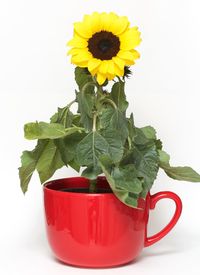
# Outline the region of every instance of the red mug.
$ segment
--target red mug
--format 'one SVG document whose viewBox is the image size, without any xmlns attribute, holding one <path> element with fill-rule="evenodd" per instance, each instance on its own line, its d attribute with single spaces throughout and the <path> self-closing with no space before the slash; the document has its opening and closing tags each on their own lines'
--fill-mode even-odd
<svg viewBox="0 0 200 275">
<path fill-rule="evenodd" d="M 113 193 L 93 193 L 63 192 L 62 189 L 71 188 L 87 188 L 89 185 L 89 180 L 82 177 L 73 177 L 47 182 L 44 186 L 44 201 L 46 222 L 47 234 L 50 245 L 56 257 L 61 261 L 71 265 L 82 267 L 111 267 L 121 265 L 133 261 L 140 253 L 143 248 L 151 245 L 163 238 L 174 226 L 180 217 L 182 209 L 182 204 L 180 198 L 175 194 L 171 192 L 160 192 L 153 195 L 148 194 L 145 200 L 141 199 L 139 202 L 140 209 L 131 208 L 119 201 Z M 176 210 L 169 224 L 162 230 L 158 233 L 150 237 L 147 237 L 147 227 L 149 214 L 149 210 L 154 208 L 156 204 L 159 200 L 165 198 L 172 199 L 176 205 Z M 105 177 L 100 176 L 97 181 L 97 186 L 110 189 Z"/>
</svg>

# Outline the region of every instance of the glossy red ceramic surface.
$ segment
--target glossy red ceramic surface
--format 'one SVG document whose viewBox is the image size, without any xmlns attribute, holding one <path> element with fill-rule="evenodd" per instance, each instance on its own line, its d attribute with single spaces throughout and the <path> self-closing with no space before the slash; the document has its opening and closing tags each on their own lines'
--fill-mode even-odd
<svg viewBox="0 0 200 275">
<path fill-rule="evenodd" d="M 156 242 L 162 238 L 173 228 L 181 214 L 182 206 L 180 198 L 175 194 L 171 192 L 161 192 L 152 196 L 148 194 L 145 200 L 140 200 L 139 205 L 141 209 L 134 209 L 125 205 L 116 198 L 113 193 L 96 194 L 65 192 L 59 191 L 61 188 L 88 187 L 88 180 L 81 177 L 74 177 L 59 180 L 55 180 L 45 184 L 44 189 L 44 200 L 47 232 L 49 243 L 56 257 L 60 260 L 71 265 L 86 267 L 108 267 L 120 265 L 130 262 L 138 256 L 144 246 L 148 246 Z M 149 209 L 154 209 L 156 202 L 164 198 L 169 198 L 175 201 L 176 207 L 175 213 L 171 221 L 162 231 L 151 237 L 146 237 Z M 108 184 L 105 177 L 98 177 L 98 186 L 109 188 Z"/>
</svg>

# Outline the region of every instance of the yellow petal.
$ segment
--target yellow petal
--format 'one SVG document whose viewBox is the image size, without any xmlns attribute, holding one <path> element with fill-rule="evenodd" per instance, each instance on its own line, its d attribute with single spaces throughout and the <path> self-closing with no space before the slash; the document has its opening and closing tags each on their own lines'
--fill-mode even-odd
<svg viewBox="0 0 200 275">
<path fill-rule="evenodd" d="M 107 79 L 109 80 L 113 80 L 115 77 L 115 75 L 111 74 L 107 74 Z"/>
<path fill-rule="evenodd" d="M 83 21 L 85 22 L 80 22 L 74 23 L 74 29 L 77 34 L 78 34 L 82 37 L 87 39 L 91 37 L 92 36 L 92 32 L 90 27 L 87 21 Z"/>
<path fill-rule="evenodd" d="M 134 65 L 135 63 L 133 59 L 133 61 L 127 60 L 126 59 L 125 64 L 131 66 L 129 65 Z"/>
<path fill-rule="evenodd" d="M 112 26 L 114 22 L 118 17 L 117 18 L 116 14 L 112 13 L 105 13 L 105 12 L 101 14 L 101 20 L 102 30 L 106 31 L 110 31 Z"/>
<path fill-rule="evenodd" d="M 125 62 L 123 60 L 116 56 L 117 57 L 113 57 L 112 59 L 117 66 L 118 66 L 120 70 L 123 70 L 125 65 Z"/>
<path fill-rule="evenodd" d="M 74 48 L 70 50 L 70 51 L 72 55 L 87 56 L 92 56 L 90 52 L 89 53 L 88 48 L 78 49 L 79 48 Z"/>
<path fill-rule="evenodd" d="M 90 25 L 92 32 L 92 34 L 99 32 L 103 30 L 108 31 L 110 31 L 110 28 L 113 23 L 118 17 L 117 15 L 111 12 L 112 13 L 108 13 L 104 12 L 102 13 L 94 12 L 90 17 Z"/>
<path fill-rule="evenodd" d="M 140 44 L 141 40 L 140 36 L 140 32 L 135 27 L 130 29 L 121 35 L 119 36 L 120 42 L 120 49 L 125 50 L 129 50 L 133 49 Z"/>
<path fill-rule="evenodd" d="M 108 69 L 107 70 L 108 74 L 115 75 L 115 68 L 114 61 L 113 60 L 109 60 L 108 63 Z"/>
<path fill-rule="evenodd" d="M 130 61 L 134 60 L 134 58 L 133 54 L 129 51 L 124 51 L 120 50 L 117 55 L 119 58 L 126 60 L 130 60 Z"/>
<path fill-rule="evenodd" d="M 137 46 L 139 45 L 141 40 L 132 38 L 133 39 L 131 39 L 121 42 L 120 47 L 120 49 L 124 50 L 128 50 L 132 49 Z"/>
<path fill-rule="evenodd" d="M 84 15 L 84 18 L 82 23 L 84 24 L 88 31 L 89 37 L 89 38 L 92 37 L 93 33 L 94 33 L 93 30 L 93 22 L 94 18 L 96 18 L 96 16 L 94 14 L 94 13 L 90 15 Z"/>
<path fill-rule="evenodd" d="M 92 56 L 89 52 L 85 51 L 81 52 L 79 54 L 75 55 L 72 56 L 71 61 L 73 64 L 78 64 L 82 62 L 89 61 L 92 57 Z"/>
<path fill-rule="evenodd" d="M 99 68 L 99 72 L 102 74 L 106 75 L 108 70 L 108 61 L 106 60 L 103 61 L 102 60 Z"/>
<path fill-rule="evenodd" d="M 101 85 L 105 82 L 106 78 L 106 76 L 100 73 L 98 73 L 97 76 L 97 81 L 99 84 L 100 85 Z"/>
<path fill-rule="evenodd" d="M 122 50 L 118 52 L 117 56 L 123 60 L 125 61 L 125 65 L 131 65 L 135 64 L 134 60 L 140 57 L 139 53 L 135 50 L 127 51 L 122 51 Z"/>
<path fill-rule="evenodd" d="M 97 81 L 102 85 L 106 79 L 111 80 L 115 78 L 115 76 L 124 76 L 124 68 L 125 66 L 134 64 L 135 59 L 139 58 L 139 53 L 134 49 L 141 42 L 140 33 L 137 27 L 131 28 L 129 26 L 129 22 L 126 16 L 121 17 L 113 13 L 107 13 L 105 12 L 101 13 L 95 12 L 90 15 L 85 15 L 82 22 L 76 22 L 74 25 L 74 38 L 67 43 L 73 48 L 69 50 L 68 54 L 72 55 L 71 62 L 81 67 L 87 67 L 91 74 L 97 77 Z M 103 31 L 111 32 L 119 38 L 120 42 L 120 50 L 115 57 L 109 60 L 102 60 L 95 58 L 88 48 L 88 40 L 96 33 L 100 32 Z"/>
<path fill-rule="evenodd" d="M 87 40 L 77 36 L 75 37 L 74 37 L 66 44 L 69 46 L 79 48 L 84 48 L 88 46 L 88 44 Z"/>
<path fill-rule="evenodd" d="M 97 73 L 99 65 L 101 64 L 101 60 L 96 58 L 93 58 L 89 60 L 88 65 L 88 69 L 92 75 L 95 75 Z"/>
<path fill-rule="evenodd" d="M 124 67 L 123 70 L 120 70 L 118 66 L 115 64 L 114 63 L 115 69 L 115 75 L 119 76 L 123 76 L 124 74 Z"/>
<path fill-rule="evenodd" d="M 80 62 L 75 65 L 78 65 L 79 67 L 86 68 L 88 65 L 88 61 L 82 61 L 84 62 Z M 72 64 L 73 64 L 73 63 L 72 62 Z"/>
<path fill-rule="evenodd" d="M 130 23 L 129 22 L 127 17 L 125 16 L 121 16 L 123 17 L 119 17 L 117 20 L 116 19 L 113 23 L 110 30 L 111 30 L 112 33 L 116 35 L 120 35 L 126 31 L 129 26 Z"/>
<path fill-rule="evenodd" d="M 91 22 L 90 22 L 92 33 L 93 34 L 102 30 L 102 24 L 100 14 L 101 13 L 95 12 L 91 15 Z"/>
<path fill-rule="evenodd" d="M 76 55 L 80 53 L 80 49 L 76 48 L 74 48 L 70 49 L 67 53 L 67 55 Z"/>
<path fill-rule="evenodd" d="M 109 15 L 110 15 L 112 20 L 117 20 L 119 17 L 116 13 L 112 12 L 110 12 Z"/>
<path fill-rule="evenodd" d="M 139 52 L 135 50 L 131 50 L 132 55 L 133 53 L 134 59 L 136 59 L 140 58 L 140 53 Z"/>
</svg>

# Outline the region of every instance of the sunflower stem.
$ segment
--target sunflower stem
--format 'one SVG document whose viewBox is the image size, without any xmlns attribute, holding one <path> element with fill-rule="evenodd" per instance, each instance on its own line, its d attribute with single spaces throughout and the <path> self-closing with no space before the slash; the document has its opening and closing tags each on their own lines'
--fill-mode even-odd
<svg viewBox="0 0 200 275">
<path fill-rule="evenodd" d="M 95 84 L 96 84 L 97 90 L 97 98 L 100 98 L 103 94 L 104 92 L 102 86 L 100 85 L 99 84 L 97 81 L 95 76 L 92 77 L 92 78 Z"/>
<path fill-rule="evenodd" d="M 97 180 L 95 179 L 91 180 L 90 179 L 89 192 L 90 193 L 96 193 L 97 189 Z"/>
<path fill-rule="evenodd" d="M 99 101 L 103 102 L 101 103 L 106 102 L 107 102 L 114 107 L 115 110 L 117 110 L 117 106 L 114 101 L 108 98 L 105 98 Z"/>
<path fill-rule="evenodd" d="M 66 112 L 71 106 L 72 105 L 78 101 L 75 99 L 69 103 L 66 107 L 64 107 L 61 113 L 61 115 L 59 121 L 63 121 L 62 120 L 65 115 L 64 122 L 64 126 L 66 123 L 66 118 L 65 114 Z"/>
<path fill-rule="evenodd" d="M 92 131 L 95 132 L 96 130 L 96 121 L 97 117 L 97 113 L 95 110 L 93 117 L 93 124 Z"/>
<path fill-rule="evenodd" d="M 98 90 L 98 87 L 96 83 L 92 82 L 89 82 L 87 83 L 82 87 L 81 92 L 83 92 L 84 93 L 89 86 L 93 86 L 97 88 Z"/>
<path fill-rule="evenodd" d="M 67 106 L 69 109 L 71 106 L 72 105 L 78 101 L 75 99 L 74 100 L 70 102 Z"/>
</svg>

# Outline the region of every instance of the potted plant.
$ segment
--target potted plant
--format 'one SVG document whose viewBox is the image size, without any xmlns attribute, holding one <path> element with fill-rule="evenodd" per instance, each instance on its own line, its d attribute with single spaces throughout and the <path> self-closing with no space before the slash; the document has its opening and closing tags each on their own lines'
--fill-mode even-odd
<svg viewBox="0 0 200 275">
<path fill-rule="evenodd" d="M 33 151 L 24 151 L 21 157 L 21 166 L 19 170 L 22 191 L 26 193 L 32 173 L 36 170 L 44 187 L 44 199 L 47 233 L 50 244 L 57 258 L 66 263 L 77 266 L 102 267 L 117 266 L 131 261 L 137 257 L 144 246 L 148 246 L 156 242 L 169 232 L 177 221 L 181 213 L 182 206 L 180 198 L 172 192 L 160 192 L 154 195 L 150 195 L 150 190 L 156 178 L 159 168 L 163 169 L 169 177 L 178 180 L 196 182 L 200 182 L 200 175 L 189 167 L 174 167 L 170 165 L 170 157 L 163 149 L 161 140 L 157 138 L 155 129 L 149 125 L 141 128 L 135 126 L 132 112 L 128 117 L 126 113 L 128 105 L 125 93 L 125 81 L 131 74 L 130 66 L 134 64 L 139 55 L 135 48 L 141 43 L 140 33 L 137 27 L 131 27 L 127 17 L 119 16 L 114 13 L 101 13 L 95 12 L 90 15 L 85 15 L 82 21 L 74 24 L 74 35 L 68 44 L 70 48 L 71 62 L 76 65 L 75 72 L 75 78 L 77 85 L 74 100 L 64 107 L 58 109 L 48 122 L 33 122 L 25 124 L 24 128 L 25 138 L 31 140 L 37 140 L 37 145 Z M 170 222 L 162 231 L 151 237 L 147 237 L 147 228 L 149 209 L 153 209 L 157 201 L 163 198 L 168 198 L 174 200 L 176 204 L 175 214 Z M 69 166 L 78 172 L 81 168 L 81 176 L 48 181 L 53 175 L 55 171 L 64 166 Z M 77 114 L 72 113 L 70 108 L 74 104 L 78 105 Z"/>
</svg>

